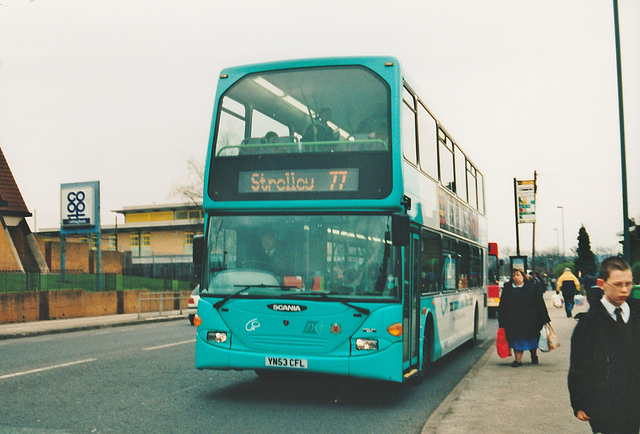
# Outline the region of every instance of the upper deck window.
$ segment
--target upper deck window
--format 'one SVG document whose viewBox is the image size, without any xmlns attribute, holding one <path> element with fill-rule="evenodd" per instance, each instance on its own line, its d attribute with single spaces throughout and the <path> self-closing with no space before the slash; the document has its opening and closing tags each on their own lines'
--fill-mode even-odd
<svg viewBox="0 0 640 434">
<path fill-rule="evenodd" d="M 387 197 L 392 189 L 390 87 L 382 78 L 369 69 L 359 66 L 336 66 L 259 72 L 246 75 L 233 84 L 221 95 L 216 122 L 208 192 L 210 198 L 220 201 L 251 200 L 359 199 L 379 199 Z"/>
<path fill-rule="evenodd" d="M 331 67 L 276 71 L 251 74 L 241 79 L 228 89 L 222 98 L 215 142 L 215 156 L 226 157 L 261 154 L 334 152 L 385 151 L 389 149 L 390 116 L 389 111 L 389 87 L 378 76 L 366 68 L 350 66 L 346 67 Z"/>
</svg>

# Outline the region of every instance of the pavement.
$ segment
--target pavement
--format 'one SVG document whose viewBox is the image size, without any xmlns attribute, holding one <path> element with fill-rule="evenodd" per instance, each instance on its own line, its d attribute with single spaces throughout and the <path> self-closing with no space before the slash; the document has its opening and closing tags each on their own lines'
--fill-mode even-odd
<svg viewBox="0 0 640 434">
<path fill-rule="evenodd" d="M 571 334 L 576 324 L 576 319 L 566 317 L 564 310 L 553 307 L 551 297 L 554 292 L 545 292 L 545 299 L 553 327 L 561 343 L 560 347 L 546 353 L 539 352 L 539 365 L 531 365 L 528 351 L 524 356 L 522 366 L 517 368 L 510 367 L 513 358 L 499 359 L 494 343 L 428 419 L 422 430 L 422 434 L 473 433 L 537 433 L 542 432 L 591 433 L 588 422 L 581 422 L 573 416 L 567 386 Z M 128 314 L 8 324 L 0 325 L 0 340 L 56 333 L 147 323 L 154 321 L 187 320 L 186 314 L 175 311 L 158 316 L 138 318 L 138 314 Z M 584 306 L 576 306 L 574 314 L 587 311 L 589 306 L 586 302 Z"/>
<path fill-rule="evenodd" d="M 564 310 L 553 307 L 551 300 L 554 291 L 547 291 L 544 296 L 552 325 L 560 341 L 558 348 L 545 353 L 538 351 L 539 365 L 531 365 L 529 351 L 524 354 L 522 367 L 514 368 L 510 366 L 514 356 L 504 359 L 499 358 L 494 343 L 458 385 L 432 414 L 423 427 L 422 434 L 481 433 L 592 433 L 590 425 L 575 418 L 570 403 L 567 382 L 570 352 L 570 339 L 577 321 L 573 318 L 567 318 Z M 581 306 L 576 306 L 573 311 L 574 315 L 588 310 L 589 306 L 586 302 Z"/>
<path fill-rule="evenodd" d="M 144 313 L 139 316 L 137 313 L 131 314 L 105 315 L 101 316 L 26 322 L 6 324 L 0 324 L 0 340 L 43 335 L 95 329 L 110 327 L 123 326 L 139 324 L 147 324 L 151 322 L 156 322 L 178 320 L 188 321 L 185 309 L 182 314 L 178 309 L 174 311 L 164 311 L 161 316 L 157 311 L 153 314 L 148 313 Z"/>
</svg>

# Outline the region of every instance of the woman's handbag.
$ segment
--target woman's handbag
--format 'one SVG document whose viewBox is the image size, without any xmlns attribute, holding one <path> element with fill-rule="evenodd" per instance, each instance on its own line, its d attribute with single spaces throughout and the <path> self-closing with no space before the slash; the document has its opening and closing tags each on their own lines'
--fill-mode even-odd
<svg viewBox="0 0 640 434">
<path fill-rule="evenodd" d="M 557 348 L 561 345 L 553 328 L 550 323 L 546 323 L 543 327 L 542 331 L 546 336 L 549 351 Z M 542 340 L 542 335 L 541 338 Z"/>
<path fill-rule="evenodd" d="M 507 341 L 505 332 L 505 328 L 498 328 L 497 332 L 496 341 L 497 350 L 499 357 L 504 358 L 508 358 L 511 354 L 511 350 Z"/>
</svg>

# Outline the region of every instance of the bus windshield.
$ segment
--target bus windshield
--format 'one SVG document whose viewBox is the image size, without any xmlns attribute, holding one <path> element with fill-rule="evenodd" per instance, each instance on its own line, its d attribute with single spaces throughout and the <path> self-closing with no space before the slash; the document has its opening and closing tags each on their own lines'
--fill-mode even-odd
<svg viewBox="0 0 640 434">
<path fill-rule="evenodd" d="M 386 151 L 389 146 L 389 87 L 374 73 L 363 67 L 336 67 L 308 68 L 295 70 L 263 72 L 246 76 L 229 88 L 222 96 L 215 147 L 215 155 L 224 157 L 260 154 L 373 151 Z"/>
<path fill-rule="evenodd" d="M 488 277 L 488 283 L 497 283 L 499 276 L 499 271 L 498 260 L 497 256 L 489 255 L 488 258 L 488 265 L 487 269 Z"/>
<path fill-rule="evenodd" d="M 210 221 L 207 258 L 202 295 L 225 296 L 236 293 L 254 297 L 291 297 L 313 292 L 331 297 L 365 299 L 398 299 L 398 289 L 397 272 L 394 268 L 398 255 L 390 240 L 391 217 L 366 215 L 317 215 L 253 216 L 214 216 Z"/>
</svg>

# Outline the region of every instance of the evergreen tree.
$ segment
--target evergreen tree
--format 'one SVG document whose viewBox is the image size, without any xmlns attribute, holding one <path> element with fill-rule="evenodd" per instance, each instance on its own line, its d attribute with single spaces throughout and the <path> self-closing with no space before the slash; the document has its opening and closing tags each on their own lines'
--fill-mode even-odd
<svg viewBox="0 0 640 434">
<path fill-rule="evenodd" d="M 575 261 L 575 266 L 577 270 L 583 274 L 588 274 L 594 276 L 596 273 L 596 261 L 595 254 L 592 252 L 590 244 L 590 238 L 584 226 L 581 226 L 578 237 L 577 257 Z"/>
</svg>

